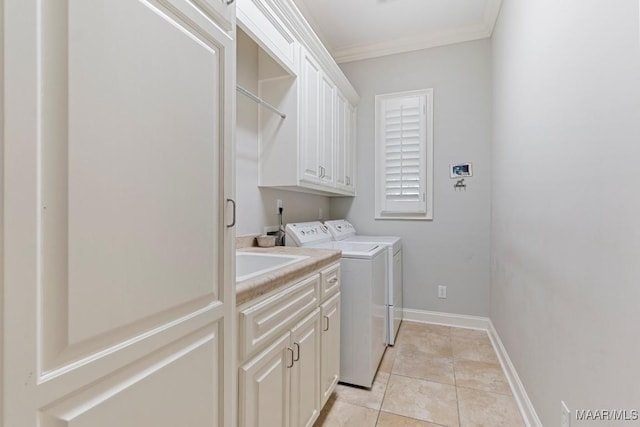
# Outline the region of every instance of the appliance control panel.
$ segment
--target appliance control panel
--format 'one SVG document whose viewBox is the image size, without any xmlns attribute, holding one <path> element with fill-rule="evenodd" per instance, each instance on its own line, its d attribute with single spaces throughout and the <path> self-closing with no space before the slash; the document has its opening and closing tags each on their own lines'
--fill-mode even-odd
<svg viewBox="0 0 640 427">
<path fill-rule="evenodd" d="M 285 241 L 287 246 L 304 246 L 311 243 L 321 243 L 331 241 L 331 235 L 326 226 L 319 222 L 315 221 L 316 222 L 296 223 L 287 224 L 285 230 L 286 236 Z"/>
<path fill-rule="evenodd" d="M 356 231 L 354 227 L 351 223 L 346 220 L 332 220 L 330 221 L 325 221 L 325 224 L 329 230 L 334 240 L 342 240 L 356 235 Z"/>
</svg>

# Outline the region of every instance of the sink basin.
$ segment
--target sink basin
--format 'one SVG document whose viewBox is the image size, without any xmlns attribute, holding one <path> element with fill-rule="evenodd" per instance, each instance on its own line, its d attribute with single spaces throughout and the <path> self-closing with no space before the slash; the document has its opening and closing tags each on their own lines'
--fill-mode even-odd
<svg viewBox="0 0 640 427">
<path fill-rule="evenodd" d="M 308 258 L 308 256 L 282 255 L 280 254 L 262 254 L 246 252 L 236 252 L 236 282 L 240 282 L 260 275 L 290 265 Z"/>
</svg>

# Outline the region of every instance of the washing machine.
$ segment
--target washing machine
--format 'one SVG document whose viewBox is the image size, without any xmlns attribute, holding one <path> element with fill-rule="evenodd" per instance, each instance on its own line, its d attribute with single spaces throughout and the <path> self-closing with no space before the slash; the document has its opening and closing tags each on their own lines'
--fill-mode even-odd
<svg viewBox="0 0 640 427">
<path fill-rule="evenodd" d="M 285 229 L 285 241 L 287 246 L 341 250 L 341 299 L 340 382 L 370 388 L 372 384 L 386 347 L 385 310 L 385 291 L 387 271 L 387 248 L 383 245 L 375 243 L 366 243 L 334 241 L 326 226 L 320 222 L 288 223 Z"/>
<path fill-rule="evenodd" d="M 403 318 L 403 291 L 402 268 L 402 242 L 400 237 L 392 236 L 381 236 L 359 235 L 354 227 L 348 220 L 338 220 L 324 221 L 334 241 L 361 243 L 371 243 L 383 245 L 387 248 L 388 268 L 388 273 L 385 288 L 385 297 L 386 315 L 385 319 L 386 339 L 386 345 L 394 345 L 399 327 Z"/>
</svg>

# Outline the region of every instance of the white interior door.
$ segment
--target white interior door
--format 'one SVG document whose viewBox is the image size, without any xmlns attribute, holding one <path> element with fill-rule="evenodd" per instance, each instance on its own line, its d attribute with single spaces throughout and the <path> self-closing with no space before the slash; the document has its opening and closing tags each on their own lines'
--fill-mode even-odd
<svg viewBox="0 0 640 427">
<path fill-rule="evenodd" d="M 233 384 L 232 368 L 233 261 L 231 255 L 233 231 L 225 227 L 225 199 L 232 194 L 229 177 L 231 125 L 234 42 L 187 0 L 5 0 L 6 153 L 5 221 L 6 231 L 5 393 L 4 426 L 78 427 L 201 426 L 231 425 Z"/>
</svg>

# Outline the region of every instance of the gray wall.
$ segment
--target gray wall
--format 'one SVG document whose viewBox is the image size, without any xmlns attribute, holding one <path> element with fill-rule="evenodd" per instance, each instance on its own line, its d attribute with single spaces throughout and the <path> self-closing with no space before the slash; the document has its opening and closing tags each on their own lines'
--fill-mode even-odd
<svg viewBox="0 0 640 427">
<path fill-rule="evenodd" d="M 640 397 L 640 225 L 640 176 L 634 162 L 640 158 L 640 41 L 638 0 L 596 1 L 572 0 L 504 0 L 493 42 L 494 135 L 492 197 L 492 272 L 491 317 L 545 427 L 560 424 L 560 399 L 565 400 L 571 409 L 639 409 Z M 589 426 L 620 424 L 589 422 Z"/>
<path fill-rule="evenodd" d="M 4 291 L 4 228 L 4 184 L 3 180 L 4 176 L 4 50 L 4 1 L 0 0 L 0 323 L 4 324 L 4 315 L 3 311 L 4 303 L 3 299 Z M 3 407 L 4 399 L 3 395 L 4 383 L 3 375 L 4 364 L 3 359 L 4 351 L 3 347 L 4 333 L 0 333 L 0 413 L 3 414 Z M 3 418 L 0 414 L 0 426 L 3 427 Z"/>
<path fill-rule="evenodd" d="M 237 235 L 262 234 L 264 226 L 278 224 L 276 200 L 283 200 L 284 208 L 284 222 L 310 221 L 319 219 L 319 209 L 323 210 L 323 217 L 327 218 L 329 214 L 329 198 L 327 197 L 270 189 L 258 189 L 258 108 L 258 104 L 239 93 L 237 99 L 236 160 Z M 242 31 L 238 29 L 237 70 L 237 83 L 257 95 L 258 92 L 258 46 Z M 283 162 L 290 162 L 296 159 L 283 159 Z"/>
<path fill-rule="evenodd" d="M 357 198 L 331 199 L 331 216 L 335 218 L 348 217 L 363 234 L 401 235 L 404 245 L 404 297 L 407 308 L 473 315 L 487 316 L 489 312 L 489 262 L 490 188 L 491 82 L 491 47 L 488 39 L 438 48 L 343 64 L 342 69 L 361 97 L 357 119 Z M 434 221 L 374 220 L 374 100 L 376 94 L 411 90 L 434 88 Z M 453 191 L 455 181 L 449 178 L 449 165 L 458 162 L 473 162 L 474 177 L 467 179 L 467 191 Z M 437 299 L 437 285 L 448 285 L 448 299 Z"/>
</svg>

